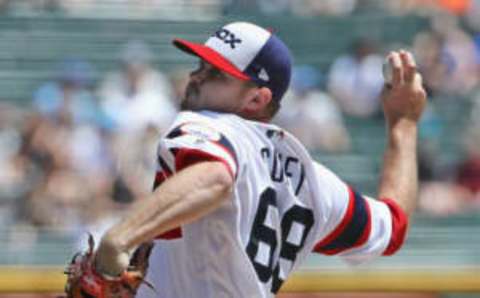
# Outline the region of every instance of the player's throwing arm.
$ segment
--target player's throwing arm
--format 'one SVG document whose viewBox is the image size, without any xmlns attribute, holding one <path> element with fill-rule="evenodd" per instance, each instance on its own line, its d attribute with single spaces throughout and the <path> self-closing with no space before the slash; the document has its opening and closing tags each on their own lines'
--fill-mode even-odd
<svg viewBox="0 0 480 298">
<path fill-rule="evenodd" d="M 417 172 L 416 144 L 417 140 L 417 125 L 426 103 L 426 93 L 422 85 L 422 76 L 417 72 L 415 60 L 410 52 L 401 50 L 392 52 L 387 57 L 388 67 L 385 68 L 391 73 L 386 75 L 386 84 L 382 94 L 382 101 L 387 127 L 388 141 L 384 161 L 384 165 L 379 187 L 379 198 L 394 198 L 409 216 L 415 209 L 418 185 Z"/>
</svg>

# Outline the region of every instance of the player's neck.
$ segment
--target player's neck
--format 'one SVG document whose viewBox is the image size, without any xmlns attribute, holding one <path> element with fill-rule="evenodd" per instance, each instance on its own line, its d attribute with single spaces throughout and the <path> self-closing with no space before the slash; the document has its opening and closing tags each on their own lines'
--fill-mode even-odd
<svg viewBox="0 0 480 298">
<path fill-rule="evenodd" d="M 272 120 L 271 117 L 265 115 L 255 114 L 243 112 L 238 112 L 240 113 L 235 113 L 242 118 L 247 120 L 265 123 L 269 123 Z"/>
</svg>

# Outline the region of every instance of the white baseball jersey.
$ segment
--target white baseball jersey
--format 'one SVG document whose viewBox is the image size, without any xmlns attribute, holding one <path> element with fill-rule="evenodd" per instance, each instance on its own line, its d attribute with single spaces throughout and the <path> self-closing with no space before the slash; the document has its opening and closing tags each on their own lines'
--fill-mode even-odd
<svg viewBox="0 0 480 298">
<path fill-rule="evenodd" d="M 343 182 L 326 168 L 312 160 L 305 148 L 291 135 L 274 125 L 245 120 L 236 115 L 206 112 L 183 112 L 179 114 L 171 129 L 160 141 L 158 149 L 158 171 L 156 177 L 156 186 L 175 173 L 199 161 L 214 160 L 223 162 L 235 180 L 232 196 L 219 209 L 201 219 L 158 236 L 152 251 L 147 278 L 155 287 L 156 292 L 145 286 L 140 287 L 137 297 L 185 298 L 232 297 L 238 298 L 273 297 L 287 278 L 305 259 L 311 251 L 331 255 L 339 255 L 354 262 L 394 253 L 401 245 L 406 233 L 407 218 L 393 200 L 387 199 L 379 201 L 361 195 Z"/>
</svg>

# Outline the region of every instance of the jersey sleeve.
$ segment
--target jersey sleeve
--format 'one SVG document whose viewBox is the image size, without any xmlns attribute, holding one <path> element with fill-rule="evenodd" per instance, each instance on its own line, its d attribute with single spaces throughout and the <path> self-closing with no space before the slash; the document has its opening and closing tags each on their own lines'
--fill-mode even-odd
<svg viewBox="0 0 480 298">
<path fill-rule="evenodd" d="M 396 252 L 402 245 L 406 236 L 408 221 L 408 217 L 393 199 L 376 200 L 361 194 L 343 182 L 329 170 L 319 164 L 315 164 L 317 181 L 319 188 L 318 200 L 322 200 L 323 216 L 321 224 L 322 228 L 319 239 L 314 248 L 315 252 L 327 255 L 339 255 L 351 264 L 360 263 L 381 255 L 390 255 Z"/>
<path fill-rule="evenodd" d="M 158 148 L 158 163 L 161 169 L 157 172 L 157 176 L 160 175 L 166 177 L 191 165 L 203 161 L 219 161 L 223 163 L 234 179 L 236 177 L 238 165 L 235 150 L 227 136 L 211 123 L 199 122 L 186 122 L 175 125 L 160 141 Z"/>
</svg>

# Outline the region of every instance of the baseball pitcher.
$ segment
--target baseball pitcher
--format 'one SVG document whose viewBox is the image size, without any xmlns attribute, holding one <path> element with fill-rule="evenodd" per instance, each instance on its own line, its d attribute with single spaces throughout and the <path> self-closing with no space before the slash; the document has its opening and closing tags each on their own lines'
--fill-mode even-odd
<svg viewBox="0 0 480 298">
<path fill-rule="evenodd" d="M 388 136 L 383 166 L 376 198 L 367 197 L 344 182 L 328 169 L 313 160 L 302 144 L 287 132 L 269 122 L 280 107 L 282 97 L 290 84 L 291 60 L 288 48 L 276 35 L 251 23 L 237 22 L 225 25 L 210 36 L 203 45 L 176 38 L 173 43 L 176 47 L 200 59 L 198 67 L 191 73 L 180 113 L 167 133 L 159 139 L 154 190 L 151 195 L 138 201 L 127 215 L 103 236 L 98 249 L 76 257 L 70 266 L 67 293 L 72 297 L 141 297 L 180 298 L 232 297 L 239 298 L 274 297 L 288 278 L 304 261 L 311 252 L 340 256 L 349 262 L 356 263 L 395 253 L 405 240 L 409 217 L 415 209 L 417 190 L 417 163 L 416 158 L 417 124 L 426 102 L 426 95 L 412 55 L 404 50 L 391 52 L 387 58 L 391 71 L 391 79 L 384 89 L 382 96 Z"/>
</svg>

